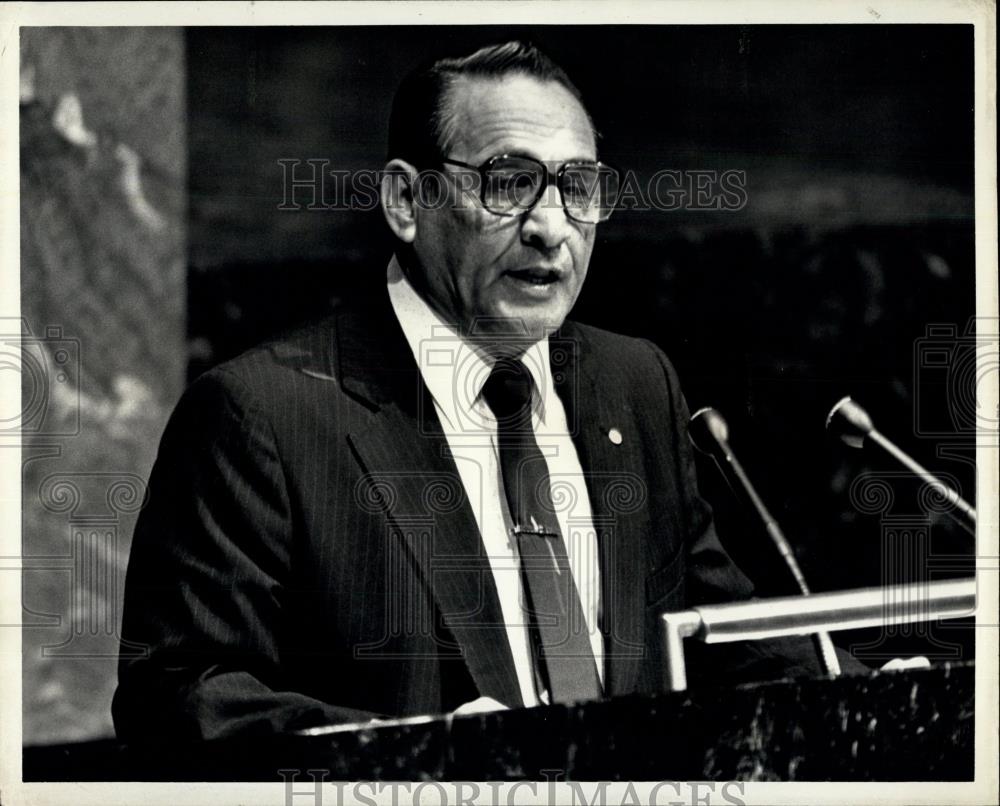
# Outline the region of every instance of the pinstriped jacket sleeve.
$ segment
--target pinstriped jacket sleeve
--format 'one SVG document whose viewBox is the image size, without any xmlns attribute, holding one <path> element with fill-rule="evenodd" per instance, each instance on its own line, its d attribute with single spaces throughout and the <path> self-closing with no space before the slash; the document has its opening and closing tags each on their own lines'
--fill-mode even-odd
<svg viewBox="0 0 1000 806">
<path fill-rule="evenodd" d="M 148 500 L 136 525 L 127 574 L 118 689 L 112 707 L 118 737 L 127 741 L 152 736 L 209 739 L 238 732 L 274 732 L 323 723 L 364 720 L 376 715 L 334 706 L 285 689 L 278 628 L 287 615 L 283 607 L 292 554 L 291 515 L 282 466 L 271 425 L 239 376 L 217 368 L 194 382 L 180 401 L 165 431 L 150 479 Z"/>
</svg>

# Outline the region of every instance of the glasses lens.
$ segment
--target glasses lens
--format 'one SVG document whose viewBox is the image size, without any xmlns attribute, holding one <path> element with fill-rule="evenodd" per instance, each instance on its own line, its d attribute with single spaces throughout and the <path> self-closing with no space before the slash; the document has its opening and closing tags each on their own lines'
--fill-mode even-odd
<svg viewBox="0 0 1000 806">
<path fill-rule="evenodd" d="M 532 207 L 537 200 L 544 177 L 544 166 L 529 159 L 517 157 L 501 157 L 493 160 L 485 172 L 485 185 L 483 189 L 483 201 L 486 208 L 491 212 L 502 215 L 515 215 Z"/>
<path fill-rule="evenodd" d="M 609 166 L 593 163 L 569 163 L 565 168 L 561 176 L 560 188 L 567 214 L 572 218 L 583 223 L 597 223 L 605 220 L 611 215 L 618 195 L 619 180 L 617 171 Z"/>
</svg>

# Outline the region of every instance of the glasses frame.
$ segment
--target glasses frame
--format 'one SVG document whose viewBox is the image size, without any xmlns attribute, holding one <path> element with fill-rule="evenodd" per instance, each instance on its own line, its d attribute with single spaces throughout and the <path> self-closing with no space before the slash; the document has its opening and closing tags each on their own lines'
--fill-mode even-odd
<svg viewBox="0 0 1000 806">
<path fill-rule="evenodd" d="M 611 205 L 607 207 L 601 206 L 600 211 L 608 210 L 606 214 L 594 221 L 588 221 L 575 217 L 567 207 L 562 184 L 563 177 L 567 169 L 580 166 L 611 170 L 619 181 L 621 175 L 618 169 L 604 161 L 573 160 L 562 163 L 555 171 L 551 171 L 548 166 L 540 160 L 521 154 L 504 154 L 492 156 L 479 166 L 449 158 L 443 158 L 439 161 L 445 165 L 452 165 L 469 169 L 478 173 L 480 180 L 480 202 L 485 210 L 494 215 L 502 217 L 516 217 L 529 212 L 536 206 L 544 194 L 550 183 L 554 183 L 559 192 L 562 207 L 567 217 L 578 223 L 593 225 L 607 221 L 614 211 L 617 201 L 617 192 Z M 498 212 L 486 205 L 487 174 L 496 162 L 504 159 L 518 159 L 541 166 L 543 178 L 532 202 L 524 208 L 517 206 L 509 212 Z"/>
</svg>

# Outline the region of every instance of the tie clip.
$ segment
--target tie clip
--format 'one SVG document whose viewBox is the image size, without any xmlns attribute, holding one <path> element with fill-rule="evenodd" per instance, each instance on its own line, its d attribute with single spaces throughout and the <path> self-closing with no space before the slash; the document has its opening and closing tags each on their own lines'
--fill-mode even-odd
<svg viewBox="0 0 1000 806">
<path fill-rule="evenodd" d="M 559 532 L 547 531 L 544 527 L 540 526 L 533 516 L 531 516 L 532 526 L 530 530 L 516 524 L 510 531 L 512 535 L 517 536 L 524 534 L 531 534 L 536 536 L 554 538 L 559 536 Z"/>
</svg>

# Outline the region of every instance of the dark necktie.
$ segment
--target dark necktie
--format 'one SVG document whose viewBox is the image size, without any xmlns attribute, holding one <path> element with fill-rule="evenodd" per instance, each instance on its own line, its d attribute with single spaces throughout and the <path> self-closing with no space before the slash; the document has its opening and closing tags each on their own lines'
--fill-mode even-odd
<svg viewBox="0 0 1000 806">
<path fill-rule="evenodd" d="M 548 690 L 552 702 L 568 702 L 598 698 L 601 692 L 597 669 L 580 600 L 569 564 L 565 545 L 553 506 L 547 465 L 535 439 L 531 421 L 532 377 L 521 361 L 501 358 L 494 367 L 483 388 L 483 396 L 498 421 L 498 450 L 504 487 L 520 556 L 521 574 L 538 677 Z"/>
</svg>

